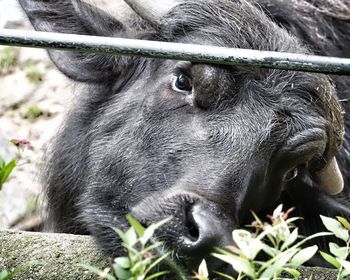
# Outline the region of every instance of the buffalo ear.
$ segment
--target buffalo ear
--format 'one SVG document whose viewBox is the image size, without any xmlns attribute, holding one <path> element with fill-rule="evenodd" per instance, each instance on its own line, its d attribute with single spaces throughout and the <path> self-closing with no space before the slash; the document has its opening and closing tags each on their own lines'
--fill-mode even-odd
<svg viewBox="0 0 350 280">
<path fill-rule="evenodd" d="M 79 34 L 83 35 L 104 36 L 123 36 L 124 27 L 120 22 L 101 10 L 97 8 L 79 0 L 19 0 L 20 4 L 27 15 L 34 28 L 39 31 Z M 52 60 L 59 70 L 73 80 L 84 82 L 101 82 L 111 77 L 115 77 L 126 65 L 118 65 L 116 57 L 104 55 L 79 52 L 50 50 L 49 54 Z M 123 59 L 124 63 L 128 60 Z"/>
</svg>

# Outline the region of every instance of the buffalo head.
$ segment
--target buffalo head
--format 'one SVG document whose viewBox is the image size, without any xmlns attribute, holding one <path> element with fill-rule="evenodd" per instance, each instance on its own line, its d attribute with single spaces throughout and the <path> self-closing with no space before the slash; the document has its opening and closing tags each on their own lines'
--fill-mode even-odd
<svg viewBox="0 0 350 280">
<path fill-rule="evenodd" d="M 132 57 L 122 57 L 74 52 L 49 51 L 51 59 L 61 71 L 73 80 L 84 83 L 79 99 L 73 107 L 50 149 L 47 169 L 43 177 L 48 199 L 49 217 L 56 231 L 92 234 L 107 252 L 114 254 L 120 243 L 111 226 L 126 227 L 125 215 L 130 212 L 145 225 L 173 216 L 172 220 L 157 233 L 174 250 L 179 260 L 191 269 L 197 266 L 203 257 L 207 256 L 214 246 L 223 246 L 231 242 L 231 230 L 245 224 L 250 214 L 249 210 L 262 211 L 281 202 L 302 205 L 313 203 L 315 214 L 319 205 L 331 205 L 332 195 L 342 191 L 343 181 L 335 156 L 341 147 L 344 131 L 342 109 L 338 102 L 334 87 L 326 75 L 238 66 L 227 66 Z M 36 30 L 119 37 L 298 53 L 309 53 L 307 47 L 285 29 L 273 22 L 255 2 L 243 0 L 228 1 L 224 0 L 161 2 L 162 6 L 153 6 L 157 1 L 127 1 L 136 13 L 132 19 L 121 21 L 81 0 L 19 0 Z M 332 208 L 336 209 L 339 202 L 334 202 Z"/>
</svg>

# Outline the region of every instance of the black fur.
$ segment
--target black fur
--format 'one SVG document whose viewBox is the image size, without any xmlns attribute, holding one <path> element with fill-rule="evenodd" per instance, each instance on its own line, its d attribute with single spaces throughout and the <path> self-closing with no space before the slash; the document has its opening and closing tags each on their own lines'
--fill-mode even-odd
<svg viewBox="0 0 350 280">
<path fill-rule="evenodd" d="M 131 212 L 146 225 L 172 215 L 172 221 L 159 231 L 159 235 L 176 251 L 180 261 L 192 268 L 209 250 L 201 248 L 194 252 L 187 252 L 181 237 L 189 230 L 184 222 L 187 218 L 187 208 L 196 205 L 208 214 L 209 219 L 219 221 L 223 233 L 247 223 L 250 209 L 263 212 L 281 202 L 288 206 L 296 206 L 298 215 L 305 217 L 300 229 L 307 234 L 323 230 L 318 214 L 349 217 L 350 157 L 350 78 L 309 73 L 244 67 L 233 67 L 139 58 L 130 58 L 55 51 L 50 51 L 51 58 L 60 70 L 74 80 L 87 82 L 78 101 L 67 117 L 48 154 L 48 164 L 43 179 L 48 201 L 49 218 L 55 231 L 62 232 L 92 234 L 100 245 L 110 254 L 114 254 L 120 243 L 111 227 L 126 227 L 125 214 Z M 35 28 L 39 30 L 202 44 L 253 49 L 350 57 L 350 11 L 345 0 L 339 0 L 337 6 L 331 1 L 297 0 L 293 1 L 269 0 L 248 1 L 232 0 L 185 1 L 171 11 L 164 19 L 165 24 L 154 29 L 140 19 L 127 27 L 103 12 L 78 0 L 19 0 Z M 329 196 L 322 191 L 314 175 L 336 154 L 345 182 L 345 190 L 337 196 Z M 190 94 L 174 91 L 173 81 L 180 73 L 192 77 L 194 91 Z M 285 173 L 299 165 L 299 176 L 290 182 L 284 182 Z M 212 245 L 223 245 L 226 239 L 218 237 Z"/>
</svg>

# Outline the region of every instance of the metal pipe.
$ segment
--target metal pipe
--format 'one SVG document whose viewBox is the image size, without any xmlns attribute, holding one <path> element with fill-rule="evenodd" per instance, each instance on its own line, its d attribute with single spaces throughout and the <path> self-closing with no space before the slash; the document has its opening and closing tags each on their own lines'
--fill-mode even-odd
<svg viewBox="0 0 350 280">
<path fill-rule="evenodd" d="M 337 74 L 350 75 L 350 59 L 344 58 L 331 57 L 289 53 L 276 52 L 229 48 L 188 44 L 128 39 L 105 37 L 70 34 L 29 31 L 4 29 L 0 29 L 0 45 L 7 45 L 25 47 L 67 50 L 117 55 L 138 56 L 154 58 L 192 61 L 197 62 L 230 65 L 239 65 L 299 71 L 318 72 L 330 74 Z"/>
</svg>

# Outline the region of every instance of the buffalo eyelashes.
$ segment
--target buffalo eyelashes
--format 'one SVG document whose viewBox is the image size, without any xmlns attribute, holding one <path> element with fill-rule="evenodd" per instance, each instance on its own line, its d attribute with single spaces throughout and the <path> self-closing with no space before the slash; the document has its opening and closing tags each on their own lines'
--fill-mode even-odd
<svg viewBox="0 0 350 280">
<path fill-rule="evenodd" d="M 188 93 L 192 91 L 192 82 L 190 78 L 187 75 L 183 74 L 178 74 L 175 78 L 173 84 L 173 89 L 176 91 L 184 93 Z"/>
</svg>

